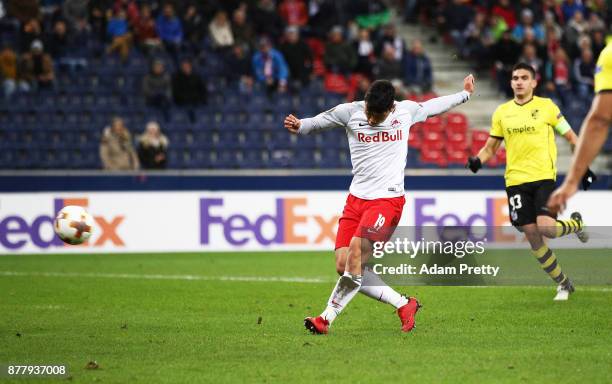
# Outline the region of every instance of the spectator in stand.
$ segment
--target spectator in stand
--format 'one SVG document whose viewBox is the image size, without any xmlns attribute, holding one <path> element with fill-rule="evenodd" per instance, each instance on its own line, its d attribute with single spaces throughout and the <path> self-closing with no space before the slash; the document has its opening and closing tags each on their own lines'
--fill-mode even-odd
<svg viewBox="0 0 612 384">
<path fill-rule="evenodd" d="M 255 42 L 255 35 L 252 24 L 247 22 L 247 11 L 243 8 L 237 8 L 234 12 L 232 18 L 232 34 L 233 34 L 235 43 L 244 45 L 250 49 L 254 48 Z"/>
<path fill-rule="evenodd" d="M 382 55 L 386 47 L 390 46 L 394 49 L 395 59 L 402 62 L 404 54 L 406 50 L 406 46 L 404 40 L 397 34 L 397 30 L 395 24 L 387 24 L 383 29 L 383 33 L 381 37 L 377 43 L 376 51 L 378 56 Z"/>
<path fill-rule="evenodd" d="M 308 23 L 308 12 L 305 4 L 303 0 L 283 0 L 279 6 L 279 12 L 281 16 L 284 20 L 287 25 L 302 27 Z"/>
<path fill-rule="evenodd" d="M 357 62 L 357 57 L 355 52 L 351 46 L 346 42 L 344 40 L 342 27 L 338 26 L 334 26 L 329 34 L 329 39 L 325 46 L 324 63 L 327 69 L 332 72 L 347 75 L 351 73 L 356 66 Z"/>
<path fill-rule="evenodd" d="M 195 5 L 188 6 L 182 21 L 185 41 L 191 51 L 196 54 L 199 52 L 201 43 L 205 33 L 205 24 Z"/>
<path fill-rule="evenodd" d="M 126 127 L 122 119 L 118 117 L 114 117 L 110 127 L 106 127 L 103 132 L 100 145 L 100 155 L 104 170 L 109 170 L 113 171 L 122 170 L 136 170 L 140 168 L 138 157 L 133 146 L 130 132 Z"/>
<path fill-rule="evenodd" d="M 169 118 L 169 111 L 172 98 L 172 93 L 171 80 L 169 76 L 166 72 L 164 63 L 160 60 L 155 60 L 152 65 L 150 73 L 145 76 L 143 80 L 143 93 L 147 105 L 160 108 L 164 114 L 167 121 Z"/>
<path fill-rule="evenodd" d="M 354 43 L 355 50 L 357 58 L 357 64 L 354 72 L 360 73 L 368 77 L 372 76 L 373 67 L 376 61 L 376 57 L 373 43 L 370 37 L 370 30 L 363 28 L 359 30 L 358 39 Z"/>
<path fill-rule="evenodd" d="M 253 77 L 253 71 L 252 62 L 247 55 L 245 51 L 245 47 L 241 44 L 235 44 L 233 48 L 227 64 L 227 71 L 226 76 L 230 81 L 238 83 L 238 86 L 241 93 L 248 94 L 252 92 L 254 82 Z"/>
<path fill-rule="evenodd" d="M 542 8 L 541 4 L 541 0 L 536 0 L 537 4 L 532 0 L 520 0 L 516 7 L 516 15 L 522 15 L 525 10 L 529 10 L 533 18 L 533 23 L 538 24 L 542 22 L 543 18 Z"/>
<path fill-rule="evenodd" d="M 158 16 L 156 23 L 157 33 L 166 49 L 176 63 L 178 60 L 178 56 L 183 39 L 183 32 L 181 20 L 176 16 L 174 6 L 170 3 L 166 3 L 163 7 L 163 12 Z"/>
<path fill-rule="evenodd" d="M 448 32 L 452 38 L 455 45 L 461 53 L 465 44 L 463 33 L 474 16 L 474 10 L 463 0 L 453 0 L 452 3 L 445 8 L 443 13 L 439 16 L 437 21 L 440 28 L 443 33 Z"/>
<path fill-rule="evenodd" d="M 136 39 L 138 44 L 144 52 L 148 53 L 161 47 L 161 41 L 157 35 L 155 21 L 152 16 L 151 7 L 147 4 L 142 4 L 140 11 L 140 18 L 138 24 L 134 27 Z"/>
<path fill-rule="evenodd" d="M 396 55 L 394 47 L 390 45 L 386 45 L 382 53 L 382 57 L 378 61 L 373 71 L 376 79 L 383 79 L 391 81 L 398 80 L 402 78 L 402 71 L 401 62 L 396 59 Z"/>
<path fill-rule="evenodd" d="M 18 79 L 17 64 L 17 56 L 15 52 L 8 43 L 4 43 L 2 50 L 0 52 L 0 78 L 2 82 L 3 91 L 5 99 L 9 99 L 17 89 L 25 93 L 30 90 L 29 84 Z"/>
<path fill-rule="evenodd" d="M 371 83 L 369 79 L 366 77 L 361 77 L 359 80 L 358 84 L 357 89 L 354 96 L 353 101 L 361 101 L 365 99 L 365 96 L 369 88 Z"/>
<path fill-rule="evenodd" d="M 566 53 L 561 47 L 554 52 L 551 60 L 546 64 L 545 77 L 547 79 L 546 86 L 546 91 L 550 97 L 559 100 L 560 105 L 567 105 L 571 94 L 570 79 L 570 62 Z"/>
<path fill-rule="evenodd" d="M 30 19 L 22 25 L 20 41 L 21 45 L 21 53 L 29 51 L 31 47 L 33 41 L 38 40 L 42 40 L 43 36 L 40 22 L 36 19 Z"/>
<path fill-rule="evenodd" d="M 172 80 L 172 92 L 176 105 L 183 106 L 194 107 L 202 104 L 206 104 L 207 98 L 207 90 L 205 82 L 198 74 L 194 73 L 191 60 L 187 59 L 183 59 L 181 62 L 179 71 L 176 72 Z"/>
<path fill-rule="evenodd" d="M 537 54 L 537 49 L 535 45 L 529 43 L 524 45 L 522 54 L 518 61 L 525 63 L 531 66 L 535 70 L 536 74 L 536 80 L 539 82 L 542 77 L 543 65 L 543 61 Z"/>
<path fill-rule="evenodd" d="M 579 11 L 575 11 L 573 15 L 572 19 L 567 22 L 564 32 L 564 46 L 567 50 L 571 56 L 577 56 L 579 53 L 576 48 L 579 38 L 583 35 L 589 33 L 589 27 L 588 23 L 584 18 L 583 13 Z"/>
<path fill-rule="evenodd" d="M 589 32 L 590 31 L 600 30 L 604 30 L 606 29 L 606 25 L 604 21 L 600 18 L 600 16 L 595 13 L 591 13 L 589 16 L 587 23 Z"/>
<path fill-rule="evenodd" d="M 166 136 L 161 131 L 160 126 L 156 121 L 151 121 L 147 123 L 145 130 L 137 139 L 138 157 L 143 169 L 165 169 L 167 165 L 167 151 L 169 142 Z"/>
<path fill-rule="evenodd" d="M 65 56 L 69 47 L 69 41 L 67 33 L 67 27 L 65 21 L 60 19 L 56 21 L 53 28 L 53 32 L 46 38 L 45 44 L 48 53 L 55 59 L 60 59 Z"/>
<path fill-rule="evenodd" d="M 567 22 L 573 18 L 576 12 L 580 12 L 580 13 L 584 14 L 586 10 L 584 6 L 580 0 L 564 0 L 561 6 L 561 10 L 563 14 L 564 20 Z"/>
<path fill-rule="evenodd" d="M 430 60 L 425 54 L 421 41 L 417 39 L 415 39 L 412 44 L 411 50 L 407 55 L 404 65 L 404 83 L 418 93 L 425 93 L 431 90 L 433 82 L 432 67 Z"/>
<path fill-rule="evenodd" d="M 502 18 L 505 22 L 509 29 L 513 29 L 517 24 L 516 14 L 514 9 L 511 5 L 509 0 L 501 0 L 492 8 L 491 13 L 492 16 L 498 16 Z"/>
<path fill-rule="evenodd" d="M 533 13 L 530 9 L 526 8 L 521 12 L 521 22 L 513 30 L 512 34 L 514 39 L 519 42 L 524 42 L 525 34 L 530 30 L 534 35 L 538 42 L 543 44 L 545 39 L 545 35 L 544 30 L 541 24 L 535 22 Z"/>
<path fill-rule="evenodd" d="M 54 74 L 53 61 L 50 55 L 44 52 L 42 43 L 39 39 L 32 42 L 30 53 L 28 52 L 22 55 L 20 69 L 18 70 L 20 78 L 31 86 L 35 87 L 38 89 L 47 89 L 52 87 L 54 79 Z"/>
<path fill-rule="evenodd" d="M 598 58 L 601 52 L 604 48 L 605 48 L 606 44 L 604 32 L 603 30 L 595 30 L 592 34 L 592 48 L 593 56 Z"/>
<path fill-rule="evenodd" d="M 284 23 L 277 11 L 273 0 L 259 0 L 256 7 L 252 8 L 252 12 L 249 18 L 254 25 L 256 34 L 262 36 L 267 36 L 272 38 L 281 36 L 284 29 Z"/>
<path fill-rule="evenodd" d="M 553 19 L 556 24 L 561 24 L 563 21 L 563 14 L 561 9 L 560 4 L 558 4 L 556 0 L 543 0 L 542 8 L 542 13 L 545 20 L 549 17 Z"/>
<path fill-rule="evenodd" d="M 287 64 L 281 53 L 272 47 L 272 42 L 267 38 L 261 38 L 259 44 L 259 50 L 253 56 L 252 61 L 252 65 L 256 80 L 265 84 L 268 95 L 272 95 L 273 92 L 277 90 L 280 92 L 286 92 L 289 73 Z"/>
<path fill-rule="evenodd" d="M 508 30 L 509 28 L 504 19 L 499 16 L 493 15 L 488 18 L 487 22 L 489 31 L 490 31 L 492 39 L 493 39 L 492 44 L 495 44 L 499 40 L 500 40 L 504 32 Z M 486 60 L 489 61 L 491 60 Z"/>
<path fill-rule="evenodd" d="M 62 14 L 63 16 L 69 24 L 71 28 L 74 27 L 82 21 L 87 19 L 88 15 L 88 6 L 89 0 L 64 0 L 62 6 Z"/>
<path fill-rule="evenodd" d="M 339 24 L 341 21 L 337 11 L 335 0 L 322 0 L 320 1 L 311 1 L 309 4 L 309 25 L 311 34 L 318 38 L 325 39 L 333 26 Z"/>
<path fill-rule="evenodd" d="M 300 38 L 299 30 L 297 26 L 291 26 L 286 29 L 284 42 L 280 45 L 279 49 L 288 65 L 291 84 L 297 88 L 307 85 L 310 81 L 310 77 L 312 73 L 312 54 L 309 46 L 302 40 Z"/>
<path fill-rule="evenodd" d="M 113 17 L 109 20 L 107 26 L 108 36 L 111 42 L 107 50 L 107 54 L 111 54 L 116 51 L 120 55 L 122 62 L 126 62 L 128 60 L 132 36 L 129 31 L 129 27 L 125 10 L 121 9 L 115 12 Z"/>
<path fill-rule="evenodd" d="M 127 20 L 130 27 L 133 27 L 139 23 L 140 15 L 140 10 L 136 1 L 137 0 L 116 0 L 114 5 L 113 10 L 116 13 L 122 10 L 125 11 Z"/>
<path fill-rule="evenodd" d="M 576 85 L 576 89 L 579 97 L 584 98 L 591 98 L 594 94 L 594 82 L 595 64 L 593 52 L 587 48 L 582 50 L 580 57 L 575 59 L 573 66 L 573 75 Z"/>
<path fill-rule="evenodd" d="M 227 13 L 223 10 L 219 10 L 215 15 L 213 19 L 209 25 L 209 31 L 213 47 L 218 50 L 227 49 L 231 47 L 234 43 L 234 38 L 232 32 L 231 25 L 227 17 Z"/>
<path fill-rule="evenodd" d="M 545 41 L 537 40 L 533 29 L 529 29 L 525 31 L 522 43 L 523 46 L 530 44 L 536 48 L 536 55 L 544 61 L 548 60 L 547 51 L 547 46 L 545 45 Z"/>
<path fill-rule="evenodd" d="M 360 28 L 366 28 L 376 30 L 380 27 L 389 23 L 391 18 L 391 13 L 387 6 L 386 1 L 380 0 L 353 0 L 349 2 L 344 2 L 344 10 L 350 17 L 354 17 L 357 24 Z"/>
<path fill-rule="evenodd" d="M 493 46 L 491 50 L 491 57 L 495 58 L 494 66 L 495 66 L 499 90 L 505 93 L 507 97 L 512 97 L 513 93 L 510 84 L 511 73 L 512 67 L 516 64 L 518 57 L 521 48 L 519 44 L 512 39 L 511 32 L 510 30 L 506 30 L 502 35 L 501 39 L 495 44 Z"/>
<path fill-rule="evenodd" d="M 479 12 L 474 19 L 468 26 L 464 32 L 465 46 L 464 51 L 460 53 L 462 57 L 469 58 L 476 62 L 480 70 L 483 69 L 484 65 L 486 65 L 490 47 L 493 45 L 494 40 L 493 35 L 484 13 Z"/>
<path fill-rule="evenodd" d="M 544 18 L 543 29 L 544 27 L 547 41 L 552 35 L 550 34 L 554 33 L 554 37 L 557 41 L 561 41 L 563 30 L 557 21 L 554 14 L 550 12 L 546 12 Z"/>
<path fill-rule="evenodd" d="M 562 35 L 558 33 L 558 32 L 554 27 L 549 25 L 546 29 L 546 57 L 549 59 L 553 57 L 555 53 L 561 46 L 561 42 L 560 40 Z"/>
<path fill-rule="evenodd" d="M 92 0 L 89 5 L 89 23 L 91 27 L 93 35 L 96 36 L 97 42 L 101 43 L 106 41 L 107 33 L 107 18 L 111 18 L 112 14 L 110 10 L 110 5 L 108 0 Z"/>
</svg>

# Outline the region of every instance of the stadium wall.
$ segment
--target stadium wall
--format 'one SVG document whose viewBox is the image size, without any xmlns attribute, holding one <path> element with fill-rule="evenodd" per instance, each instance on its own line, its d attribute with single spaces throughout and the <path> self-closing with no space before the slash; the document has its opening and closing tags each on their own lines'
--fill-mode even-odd
<svg viewBox="0 0 612 384">
<path fill-rule="evenodd" d="M 191 252 L 252 250 L 332 250 L 338 218 L 346 198 L 346 191 L 221 191 L 125 192 L 59 192 L 0 193 L 0 253 L 111 252 Z M 502 190 L 470 191 L 409 191 L 400 226 L 455 226 L 495 228 L 506 227 L 504 231 L 491 230 L 485 233 L 488 243 L 504 246 L 520 242 L 519 234 L 509 224 L 506 197 Z M 66 205 L 84 205 L 95 218 L 94 233 L 88 244 L 80 246 L 65 246 L 53 233 L 53 220 L 57 211 Z M 612 191 L 593 191 L 579 194 L 571 202 L 568 212 L 579 208 L 590 226 L 605 226 L 610 216 L 609 203 L 612 199 Z"/>
<path fill-rule="evenodd" d="M 202 190 L 219 191 L 309 191 L 316 190 L 347 191 L 351 181 L 350 172 L 346 170 L 330 171 L 315 170 L 311 171 L 302 170 L 229 171 L 191 171 L 131 172 L 114 173 L 110 172 L 50 171 L 36 172 L 0 171 L 0 192 L 46 192 L 69 191 L 198 191 Z M 481 170 L 478 175 L 469 175 L 465 169 L 446 170 L 421 169 L 406 171 L 405 185 L 407 191 L 430 190 L 504 190 L 503 170 Z M 598 175 L 599 179 L 591 188 L 604 190 L 612 189 L 612 177 L 608 175 Z M 559 175 L 558 182 L 562 182 L 563 176 Z"/>
</svg>

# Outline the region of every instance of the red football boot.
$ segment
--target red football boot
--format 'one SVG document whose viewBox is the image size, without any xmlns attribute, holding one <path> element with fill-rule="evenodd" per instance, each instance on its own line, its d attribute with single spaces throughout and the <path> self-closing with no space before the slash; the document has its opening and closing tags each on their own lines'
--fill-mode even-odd
<svg viewBox="0 0 612 384">
<path fill-rule="evenodd" d="M 329 327 L 329 322 L 320 316 L 316 317 L 307 317 L 304 321 L 304 325 L 311 333 L 316 334 L 327 334 Z"/>
<path fill-rule="evenodd" d="M 415 326 L 415 316 L 417 312 L 421 306 L 416 298 L 409 296 L 407 304 L 397 309 L 397 313 L 401 321 L 402 325 L 401 332 L 410 332 Z"/>
</svg>

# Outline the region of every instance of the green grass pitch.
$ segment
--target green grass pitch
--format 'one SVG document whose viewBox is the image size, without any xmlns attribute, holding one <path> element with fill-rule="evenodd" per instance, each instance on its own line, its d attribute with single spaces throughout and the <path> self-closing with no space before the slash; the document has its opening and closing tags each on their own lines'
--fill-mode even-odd
<svg viewBox="0 0 612 384">
<path fill-rule="evenodd" d="M 303 317 L 321 312 L 336 279 L 332 252 L 239 253 L 95 255 L 0 255 L 0 364 L 69 364 L 70 382 L 131 383 L 238 383 L 242 382 L 315 383 L 323 382 L 386 383 L 607 383 L 612 380 L 612 289 L 608 286 L 579 286 L 568 302 L 553 303 L 554 286 L 466 287 L 401 286 L 401 291 L 418 297 L 424 306 L 417 316 L 417 328 L 410 334 L 399 333 L 399 321 L 392 308 L 360 295 L 342 313 L 327 336 L 310 336 L 303 327 Z M 571 276 L 571 262 L 565 263 L 572 251 L 557 251 L 558 258 Z M 61 379 L 14 379 L 16 383 L 57 381 Z M 90 360 L 98 362 L 98 369 L 85 369 Z M 283 279 L 296 277 L 312 279 L 300 282 Z"/>
</svg>

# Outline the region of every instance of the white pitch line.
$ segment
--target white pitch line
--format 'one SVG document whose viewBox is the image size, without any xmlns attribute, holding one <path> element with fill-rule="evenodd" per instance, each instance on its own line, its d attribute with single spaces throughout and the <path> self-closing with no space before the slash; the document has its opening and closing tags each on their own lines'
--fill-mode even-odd
<svg viewBox="0 0 612 384">
<path fill-rule="evenodd" d="M 28 272 L 6 271 L 0 271 L 0 276 L 38 277 L 66 277 L 89 278 L 106 278 L 129 279 L 162 280 L 178 280 L 201 281 L 227 281 L 250 282 L 277 282 L 300 283 L 325 283 L 332 282 L 332 280 L 323 278 L 289 277 L 281 277 L 241 276 L 213 276 L 191 275 L 173 275 L 151 274 L 125 274 L 103 273 L 83 273 L 61 272 Z"/>
<path fill-rule="evenodd" d="M 325 283 L 333 283 L 335 280 L 320 277 L 318 278 L 296 277 L 277 277 L 273 276 L 269 277 L 255 276 L 215 276 L 193 275 L 174 275 L 152 274 L 125 274 L 103 273 L 86 273 L 64 272 L 30 272 L 8 271 L 0 271 L 0 276 L 35 277 L 102 278 L 156 280 L 176 280 L 199 281 L 221 281 L 244 282 L 273 282 L 296 283 L 308 283 L 312 284 Z M 503 288 L 508 287 L 534 289 L 548 289 L 552 288 L 548 286 L 516 285 L 509 286 L 453 286 L 453 288 Z M 600 287 L 578 286 L 577 291 L 612 292 L 612 288 L 604 287 Z"/>
</svg>

